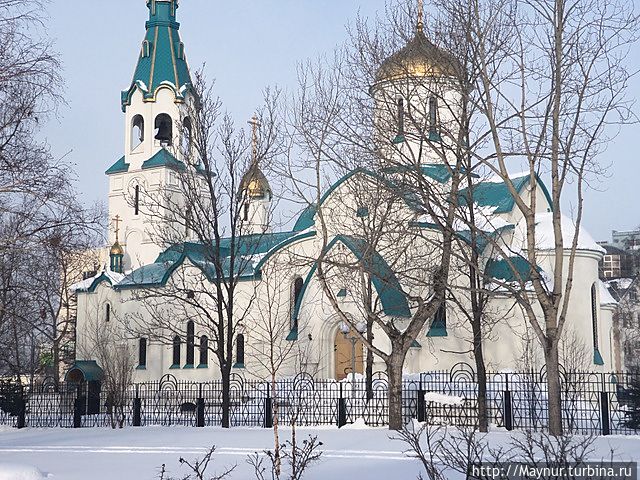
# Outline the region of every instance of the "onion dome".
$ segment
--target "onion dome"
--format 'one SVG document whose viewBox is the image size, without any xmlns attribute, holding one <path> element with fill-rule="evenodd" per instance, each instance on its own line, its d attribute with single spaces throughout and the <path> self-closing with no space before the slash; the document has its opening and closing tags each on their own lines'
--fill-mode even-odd
<svg viewBox="0 0 640 480">
<path fill-rule="evenodd" d="M 110 249 L 110 256 L 117 255 L 124 255 L 124 251 L 122 247 L 117 240 L 116 241 L 112 246 Z"/>
<path fill-rule="evenodd" d="M 240 188 L 241 192 L 245 192 L 248 197 L 252 199 L 259 199 L 267 197 L 270 199 L 272 194 L 271 188 L 267 179 L 256 163 L 254 162 L 242 179 Z"/>
<path fill-rule="evenodd" d="M 428 40 L 421 28 L 418 28 L 414 37 L 407 45 L 392 55 L 383 62 L 376 74 L 376 83 L 414 77 L 457 77 L 460 70 L 460 65 L 453 55 L 439 48 Z"/>
</svg>

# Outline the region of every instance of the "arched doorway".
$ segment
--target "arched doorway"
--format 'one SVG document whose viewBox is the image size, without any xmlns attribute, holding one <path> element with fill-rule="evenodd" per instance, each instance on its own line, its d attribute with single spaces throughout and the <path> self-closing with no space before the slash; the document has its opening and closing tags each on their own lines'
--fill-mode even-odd
<svg viewBox="0 0 640 480">
<path fill-rule="evenodd" d="M 335 335 L 334 345 L 335 365 L 335 377 L 337 381 L 346 378 L 347 374 L 351 373 L 352 365 L 352 341 L 348 338 L 354 337 L 353 330 L 346 335 L 338 329 Z M 363 368 L 364 350 L 362 340 L 355 340 L 355 373 L 363 374 Z"/>
</svg>

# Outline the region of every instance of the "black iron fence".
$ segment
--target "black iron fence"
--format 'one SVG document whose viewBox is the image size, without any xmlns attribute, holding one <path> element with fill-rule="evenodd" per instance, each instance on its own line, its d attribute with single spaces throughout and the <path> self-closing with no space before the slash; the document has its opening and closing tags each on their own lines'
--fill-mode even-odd
<svg viewBox="0 0 640 480">
<path fill-rule="evenodd" d="M 376 373 L 370 385 L 360 376 L 353 382 L 314 378 L 307 374 L 300 374 L 293 378 L 278 380 L 274 398 L 269 382 L 232 377 L 230 393 L 230 422 L 232 426 L 271 427 L 276 409 L 280 423 L 303 426 L 332 425 L 341 426 L 361 419 L 369 426 L 385 426 L 388 422 L 388 381 L 385 373 Z M 18 427 L 110 427 L 113 406 L 109 404 L 107 393 L 95 384 L 56 384 L 46 381 L 39 385 L 24 390 L 18 398 L 0 395 L 0 424 Z M 126 426 L 162 425 L 213 426 L 220 425 L 222 418 L 222 384 L 218 381 L 198 383 L 177 380 L 173 375 L 166 375 L 159 381 L 135 384 L 127 390 L 123 404 Z M 626 414 L 633 405 L 627 394 L 629 386 L 634 380 L 631 374 L 613 374 L 563 371 L 561 375 L 563 424 L 565 431 L 580 434 L 638 434 L 629 425 Z M 403 415 L 406 422 L 413 418 L 435 424 L 459 426 L 474 426 L 478 423 L 477 375 L 468 364 L 458 364 L 451 371 L 431 372 L 406 376 L 403 382 Z M 544 430 L 548 423 L 548 401 L 545 371 L 487 373 L 487 410 L 490 424 L 508 429 Z"/>
</svg>

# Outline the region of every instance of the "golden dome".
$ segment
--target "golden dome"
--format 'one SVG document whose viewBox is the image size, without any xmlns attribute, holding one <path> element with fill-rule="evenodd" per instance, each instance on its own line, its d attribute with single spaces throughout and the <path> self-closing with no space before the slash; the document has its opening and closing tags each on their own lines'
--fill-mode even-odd
<svg viewBox="0 0 640 480">
<path fill-rule="evenodd" d="M 404 78 L 417 77 L 431 77 L 442 76 L 455 77 L 459 75 L 460 65 L 452 55 L 440 49 L 427 39 L 427 38 L 419 28 L 413 39 L 404 47 L 386 59 L 376 73 L 376 83 Z"/>
<path fill-rule="evenodd" d="M 242 179 L 240 189 L 242 193 L 246 191 L 246 195 L 250 198 L 255 199 L 263 198 L 267 196 L 270 198 L 272 192 L 268 181 L 265 176 L 256 164 L 253 164 Z"/>
<path fill-rule="evenodd" d="M 124 255 L 124 253 L 123 249 L 117 240 L 116 241 L 113 245 L 110 250 L 110 256 L 117 255 Z"/>
</svg>

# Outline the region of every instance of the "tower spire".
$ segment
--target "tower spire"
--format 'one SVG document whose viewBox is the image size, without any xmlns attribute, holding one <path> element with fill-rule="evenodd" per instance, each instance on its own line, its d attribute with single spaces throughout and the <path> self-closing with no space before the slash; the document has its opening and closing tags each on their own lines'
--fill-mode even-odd
<svg viewBox="0 0 640 480">
<path fill-rule="evenodd" d="M 418 0 L 417 17 L 416 31 L 418 34 L 422 34 L 424 30 L 424 11 L 423 0 Z"/>
</svg>

